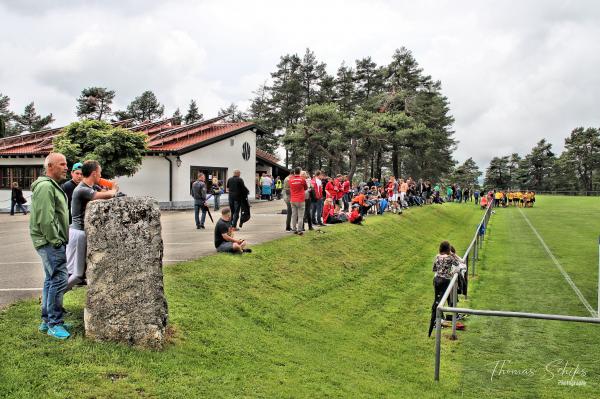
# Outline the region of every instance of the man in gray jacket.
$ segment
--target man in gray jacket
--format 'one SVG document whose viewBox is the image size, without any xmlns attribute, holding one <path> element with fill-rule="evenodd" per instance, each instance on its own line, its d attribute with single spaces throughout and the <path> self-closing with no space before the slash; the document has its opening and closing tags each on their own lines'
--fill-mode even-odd
<svg viewBox="0 0 600 399">
<path fill-rule="evenodd" d="M 206 204 L 207 196 L 207 190 L 205 180 L 205 174 L 200 172 L 196 181 L 192 185 L 191 194 L 194 199 L 194 212 L 196 227 L 198 229 L 205 229 L 204 223 L 206 218 L 207 208 Z M 201 218 L 199 218 L 199 213 L 201 209 L 202 213 Z"/>
</svg>

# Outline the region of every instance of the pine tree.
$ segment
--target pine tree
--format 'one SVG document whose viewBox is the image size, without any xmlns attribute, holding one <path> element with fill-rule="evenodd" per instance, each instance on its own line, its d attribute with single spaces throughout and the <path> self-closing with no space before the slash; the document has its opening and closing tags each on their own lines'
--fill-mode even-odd
<svg viewBox="0 0 600 399">
<path fill-rule="evenodd" d="M 565 139 L 565 161 L 568 162 L 576 173 L 577 177 L 580 182 L 583 189 L 589 191 L 593 191 L 593 176 L 594 170 L 600 168 L 600 131 L 595 128 L 589 128 L 577 127 L 571 132 L 570 136 Z"/>
<path fill-rule="evenodd" d="M 355 84 L 355 94 L 354 103 L 359 106 L 366 106 L 369 101 L 376 95 L 382 92 L 383 88 L 383 72 L 382 68 L 378 68 L 376 63 L 372 61 L 371 57 L 366 57 L 356 61 Z"/>
<path fill-rule="evenodd" d="M 196 102 L 192 99 L 189 106 L 188 110 L 184 119 L 185 123 L 185 124 L 189 124 L 204 120 L 203 119 L 203 114 L 199 113 L 198 108 Z"/>
<path fill-rule="evenodd" d="M 257 136 L 257 147 L 269 153 L 274 154 L 279 145 L 279 140 L 275 133 L 276 129 L 275 116 L 272 111 L 269 100 L 270 90 L 265 81 L 254 93 L 254 97 L 249 108 L 248 115 L 249 119 L 266 130 L 266 133 Z"/>
<path fill-rule="evenodd" d="M 138 122 L 141 123 L 149 121 L 153 121 L 161 118 L 164 113 L 164 106 L 159 103 L 155 95 L 152 91 L 145 91 L 138 97 L 137 97 L 128 105 L 126 113 L 121 116 L 126 116 L 127 115 L 134 119 Z"/>
<path fill-rule="evenodd" d="M 218 112 L 218 116 L 228 115 L 223 120 L 230 123 L 234 123 L 247 121 L 248 118 L 246 114 L 239 109 L 235 103 L 231 103 L 227 108 L 221 108 Z"/>
<path fill-rule="evenodd" d="M 336 101 L 339 106 L 341 111 L 349 115 L 354 111 L 354 95 L 355 97 L 354 89 L 354 73 L 353 69 L 346 66 L 343 62 L 337 72 L 337 77 L 335 83 Z"/>
<path fill-rule="evenodd" d="M 15 115 L 9 110 L 10 101 L 9 97 L 0 93 L 0 138 L 2 138 L 10 135 L 11 131 L 10 123 Z"/>
<path fill-rule="evenodd" d="M 183 118 L 182 116 L 179 108 L 177 108 L 175 112 L 174 112 L 172 116 L 173 120 L 173 125 L 177 125 L 175 126 L 181 125 Z"/>
<path fill-rule="evenodd" d="M 88 87 L 90 88 L 83 89 L 80 96 L 77 100 L 77 116 L 82 119 L 91 119 L 102 120 L 109 117 L 112 114 L 111 105 L 115 96 L 115 92 L 106 88 L 98 87 Z"/>
<path fill-rule="evenodd" d="M 19 132 L 26 131 L 33 132 L 45 129 L 54 121 L 52 114 L 43 117 L 37 114 L 35 107 L 34 102 L 32 102 L 25 107 L 23 114 L 14 117 Z"/>
</svg>

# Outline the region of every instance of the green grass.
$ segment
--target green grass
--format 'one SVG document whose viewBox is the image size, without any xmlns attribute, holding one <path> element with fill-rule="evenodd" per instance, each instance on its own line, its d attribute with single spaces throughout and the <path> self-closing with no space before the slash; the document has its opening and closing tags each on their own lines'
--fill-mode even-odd
<svg viewBox="0 0 600 399">
<path fill-rule="evenodd" d="M 469 332 L 461 337 L 461 352 L 469 354 L 469 360 L 463 363 L 464 389 L 479 385 L 479 394 L 483 397 L 507 397 L 522 398 L 557 397 L 582 398 L 597 397 L 600 369 L 600 358 L 595 351 L 600 334 L 600 325 L 506 318 L 472 317 L 469 321 Z M 472 286 L 474 291 L 469 304 L 472 308 L 493 309 L 586 316 L 591 316 L 556 267 L 518 209 L 497 209 L 493 218 L 483 261 L 479 270 L 479 278 Z M 598 257 L 597 235 L 600 231 L 598 216 L 600 212 L 600 200 L 592 198 L 540 197 L 535 208 L 521 210 L 537 230 L 555 256 L 593 307 L 597 307 Z M 572 379 L 585 381 L 586 386 L 559 386 L 558 380 L 570 380 L 571 376 L 557 370 L 558 363 L 567 368 L 563 372 L 572 372 L 577 366 L 586 372 L 586 376 L 578 375 Z M 533 375 L 491 375 L 496 362 L 507 360 L 505 370 L 533 370 Z"/>
<path fill-rule="evenodd" d="M 402 216 L 369 217 L 366 226 L 339 225 L 325 229 L 326 233 L 289 237 L 257 246 L 251 256 L 216 255 L 165 269 L 165 286 L 169 307 L 169 321 L 174 330 L 173 342 L 162 352 L 141 351 L 121 345 L 90 342 L 83 337 L 82 317 L 85 289 L 66 295 L 66 307 L 74 310 L 75 336 L 62 343 L 36 332 L 39 305 L 31 301 L 19 302 L 0 313 L 2 360 L 0 364 L 0 396 L 65 398 L 144 397 L 405 397 L 409 398 L 438 397 L 591 397 L 598 388 L 599 365 L 594 352 L 600 333 L 600 327 L 542 321 L 471 317 L 456 342 L 443 338 L 441 382 L 433 383 L 434 340 L 426 335 L 433 293 L 431 263 L 440 241 L 447 238 L 462 252 L 466 247 L 482 214 L 475 206 L 450 204 L 409 210 Z M 460 306 L 585 315 L 585 311 L 516 209 L 500 209 L 493 217 L 477 279 L 470 284 L 470 300 L 461 300 Z M 597 259 L 594 251 L 575 239 L 577 233 L 596 241 L 592 215 L 597 215 L 599 202 L 577 199 L 540 197 L 536 208 L 524 210 L 566 269 L 584 269 L 576 282 L 594 305 Z M 562 387 L 537 377 L 500 376 L 490 382 L 491 362 L 509 358 L 512 366 L 532 367 L 558 357 L 587 367 L 586 387 Z M 552 240 L 554 223 L 562 223 L 561 239 Z M 562 219 L 543 224 L 560 210 Z M 572 253 L 585 253 L 580 260 L 571 261 Z"/>
</svg>

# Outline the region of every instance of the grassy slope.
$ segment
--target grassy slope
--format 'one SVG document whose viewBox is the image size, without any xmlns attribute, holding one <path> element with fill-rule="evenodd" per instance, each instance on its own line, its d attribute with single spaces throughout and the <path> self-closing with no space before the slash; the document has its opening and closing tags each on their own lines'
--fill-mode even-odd
<svg viewBox="0 0 600 399">
<path fill-rule="evenodd" d="M 245 397 L 386 397 L 395 396 L 420 397 L 456 393 L 460 390 L 459 343 L 444 340 L 443 384 L 436 387 L 432 383 L 433 360 L 433 340 L 426 336 L 432 294 L 430 265 L 440 240 L 449 239 L 459 248 L 465 248 L 481 215 L 475 207 L 452 204 L 411 210 L 400 217 L 396 215 L 369 218 L 366 227 L 347 225 L 326 228 L 326 234 L 309 234 L 303 237 L 292 236 L 256 247 L 252 256 L 237 257 L 218 255 L 165 269 L 165 284 L 170 310 L 170 322 L 176 329 L 175 342 L 161 353 L 144 352 L 119 345 L 90 342 L 84 339 L 81 325 L 84 289 L 66 295 L 66 306 L 73 311 L 77 329 L 74 337 L 66 342 L 57 342 L 35 331 L 39 308 L 33 301 L 21 302 L 0 313 L 2 360 L 0 364 L 0 393 L 13 397 L 94 397 Z"/>
<path fill-rule="evenodd" d="M 600 325 L 517 319 L 472 317 L 469 321 L 469 334 L 464 335 L 461 350 L 470 354 L 469 360 L 464 362 L 464 386 L 466 390 L 474 386 L 480 387 L 477 396 L 525 398 L 552 397 L 594 397 L 599 388 L 600 362 L 595 348 L 600 337 Z M 473 285 L 476 292 L 470 304 L 473 308 L 510 310 L 586 316 L 590 315 L 561 275 L 520 213 L 517 209 L 498 209 L 492 223 L 491 232 L 477 282 Z M 596 307 L 597 271 L 597 237 L 600 227 L 597 216 L 600 210 L 600 201 L 596 198 L 541 197 L 535 208 L 523 210 L 563 266 L 592 305 Z M 563 365 L 568 361 L 567 372 L 578 366 L 587 371 L 587 376 L 574 379 L 587 381 L 585 387 L 558 386 L 558 379 L 570 379 L 569 375 L 560 377 L 556 367 L 550 366 L 553 376 L 545 370 L 549 362 L 560 360 Z M 496 361 L 508 360 L 506 368 L 515 370 L 534 369 L 534 376 L 501 375 L 491 380 L 491 372 Z"/>
</svg>

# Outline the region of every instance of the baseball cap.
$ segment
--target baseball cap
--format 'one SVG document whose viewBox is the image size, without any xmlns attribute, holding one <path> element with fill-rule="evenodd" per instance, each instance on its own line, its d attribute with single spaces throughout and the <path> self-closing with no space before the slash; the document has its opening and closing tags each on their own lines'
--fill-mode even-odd
<svg viewBox="0 0 600 399">
<path fill-rule="evenodd" d="M 80 170 L 82 169 L 82 163 L 78 162 L 74 164 L 73 165 L 71 170 L 73 171 Z"/>
</svg>

